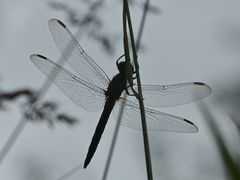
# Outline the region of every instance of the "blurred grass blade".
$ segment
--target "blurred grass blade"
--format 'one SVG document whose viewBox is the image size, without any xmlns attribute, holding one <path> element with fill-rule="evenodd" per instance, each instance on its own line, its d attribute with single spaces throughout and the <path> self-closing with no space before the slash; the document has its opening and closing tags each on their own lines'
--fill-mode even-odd
<svg viewBox="0 0 240 180">
<path fill-rule="evenodd" d="M 65 180 L 69 178 L 74 174 L 77 172 L 80 172 L 78 171 L 83 169 L 83 163 L 82 163 L 80 164 L 79 164 L 75 166 L 71 169 L 56 179 L 54 180 Z"/>
<path fill-rule="evenodd" d="M 25 118 L 22 118 L 18 123 L 15 128 L 12 132 L 10 136 L 7 140 L 7 141 L 1 150 L 0 155 L 0 165 L 1 165 L 9 151 L 10 151 L 11 148 L 14 144 L 21 133 L 26 125 L 27 121 L 26 122 Z"/>
<path fill-rule="evenodd" d="M 213 136 L 215 142 L 218 148 L 218 150 L 221 156 L 223 165 L 225 170 L 227 180 L 240 180 L 240 167 L 234 159 L 225 143 L 224 142 L 223 137 L 216 123 L 215 119 L 212 114 L 209 110 L 207 106 L 204 102 L 200 102 L 199 104 L 199 108 L 206 121 Z"/>
</svg>

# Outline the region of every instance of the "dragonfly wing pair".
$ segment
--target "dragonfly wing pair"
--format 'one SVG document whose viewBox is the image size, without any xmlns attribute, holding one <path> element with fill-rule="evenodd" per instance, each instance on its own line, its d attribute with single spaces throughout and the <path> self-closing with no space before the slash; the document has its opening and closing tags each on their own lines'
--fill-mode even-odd
<svg viewBox="0 0 240 180">
<path fill-rule="evenodd" d="M 66 26 L 60 21 L 56 19 L 50 19 L 48 25 L 49 23 L 49 28 L 53 38 L 59 50 L 66 61 L 71 67 L 80 77 L 88 82 L 97 86 L 103 89 L 105 89 L 108 85 L 110 81 L 109 77 L 106 74 L 101 68 L 101 67 L 97 65 L 93 59 L 82 49 L 80 45 L 72 34 Z"/>
<path fill-rule="evenodd" d="M 31 55 L 31 59 L 34 64 L 51 80 L 76 104 L 89 111 L 98 111 L 104 107 L 105 99 L 105 92 L 110 81 L 107 75 L 83 49 L 82 49 L 77 41 L 65 25 L 60 21 L 52 18 L 49 22 L 49 27 L 56 44 L 66 61 L 79 76 L 75 75 L 49 59 L 41 55 Z M 202 98 L 210 94 L 211 90 L 208 86 L 202 83 L 190 82 L 192 83 L 186 83 L 162 86 L 160 85 L 143 85 L 143 92 L 144 100 L 147 105 L 161 107 L 169 107 L 189 103 Z M 146 111 L 147 123 L 150 130 L 163 130 L 179 132 L 197 132 L 197 127 L 191 122 L 182 118 L 146 108 L 145 113 Z M 121 124 L 136 129 L 141 129 L 140 122 L 141 124 L 138 104 L 134 102 L 120 98 L 118 102 L 116 103 L 115 112 L 118 112 L 119 107 L 123 104 L 124 100 L 126 102 L 125 111 Z"/>
</svg>

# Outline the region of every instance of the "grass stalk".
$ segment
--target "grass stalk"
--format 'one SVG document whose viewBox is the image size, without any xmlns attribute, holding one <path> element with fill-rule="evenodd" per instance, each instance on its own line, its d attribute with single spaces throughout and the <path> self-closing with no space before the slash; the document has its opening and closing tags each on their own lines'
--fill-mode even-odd
<svg viewBox="0 0 240 180">
<path fill-rule="evenodd" d="M 26 118 L 22 118 L 15 127 L 11 133 L 9 137 L 1 150 L 0 155 L 0 165 L 2 164 L 6 156 L 15 142 L 16 142 L 17 139 L 23 130 L 27 123 L 28 122 L 24 119 Z"/>
<path fill-rule="evenodd" d="M 127 0 L 124 0 L 124 11 L 125 11 L 128 24 L 130 38 L 132 47 L 133 55 L 133 59 L 135 67 L 137 83 L 138 87 L 138 98 L 140 109 L 140 110 L 142 125 L 143 139 L 144 143 L 145 157 L 147 173 L 148 180 L 152 180 L 153 179 L 152 170 L 151 159 L 149 142 L 148 137 L 147 125 L 146 121 L 144 105 L 140 78 L 139 67 L 137 59 L 137 52 L 134 37 L 131 19 L 131 17 Z M 127 33 L 127 31 L 128 30 L 124 29 L 124 33 Z M 128 57 L 130 56 L 125 54 L 127 58 Z M 124 39 L 126 41 L 127 41 L 125 37 Z M 147 7 L 148 7 L 148 5 L 144 6 Z M 126 28 L 126 25 L 123 27 Z M 128 43 L 124 43 L 124 45 L 126 44 Z"/>
</svg>

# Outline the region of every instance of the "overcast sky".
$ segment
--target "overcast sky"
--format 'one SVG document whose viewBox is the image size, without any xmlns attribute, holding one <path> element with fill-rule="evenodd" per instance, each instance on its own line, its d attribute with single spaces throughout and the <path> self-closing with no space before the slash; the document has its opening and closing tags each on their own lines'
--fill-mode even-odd
<svg viewBox="0 0 240 180">
<path fill-rule="evenodd" d="M 239 57 L 240 39 L 234 35 L 240 34 L 240 2 L 235 0 L 203 0 L 199 1 L 183 0 L 167 0 L 159 1 L 155 0 L 151 3 L 161 9 L 159 14 L 149 14 L 144 31 L 142 42 L 145 50 L 139 53 L 139 60 L 142 82 L 146 84 L 173 84 L 182 82 L 199 81 L 207 83 L 213 90 L 212 96 L 219 91 L 219 87 L 231 84 L 231 80 L 240 65 Z M 75 127 L 70 128 L 63 125 L 58 125 L 53 129 L 49 129 L 46 124 L 28 124 L 4 162 L 0 167 L 0 179 L 15 180 L 37 179 L 53 180 L 72 167 L 84 161 L 89 144 L 101 112 L 91 113 L 84 110 L 74 104 L 56 87 L 52 86 L 44 98 L 54 100 L 61 104 L 61 110 L 67 112 L 80 120 L 79 124 Z M 57 18 L 63 21 L 74 34 L 78 30 L 71 26 L 64 13 L 51 9 L 46 1 L 38 1 L 24 0 L 20 1 L 8 0 L 0 0 L 0 63 L 1 89 L 7 90 L 19 87 L 27 87 L 40 88 L 46 77 L 31 63 L 29 56 L 34 53 L 42 54 L 56 61 L 60 55 L 53 41 L 48 28 L 48 19 Z M 208 128 L 195 103 L 189 105 L 160 110 L 192 120 L 199 128 L 199 134 L 181 134 L 161 132 L 150 133 L 150 142 L 153 159 L 154 179 L 223 179 L 223 174 L 212 140 L 209 136 Z M 119 180 L 124 179 L 131 179 L 146 180 L 142 134 L 134 130 L 122 127 L 118 139 L 110 172 L 109 179 Z M 100 179 L 106 159 L 115 123 L 114 118 L 111 117 L 105 131 L 95 155 L 86 171 L 79 171 L 68 180 L 83 179 Z M 105 53 L 101 46 L 85 35 L 79 43 L 105 71 L 111 77 L 118 72 L 114 62 L 123 52 L 121 39 L 115 45 L 115 54 L 110 56 Z M 120 36 L 122 32 L 122 7 L 120 2 L 106 1 L 105 8 L 100 14 L 105 21 L 105 31 Z M 0 122 L 0 148 L 4 144 L 11 131 L 22 116 L 17 104 L 11 106 L 10 111 L 1 113 Z M 135 32 L 139 26 L 141 12 L 139 8 L 133 8 L 132 14 Z M 83 11 L 82 3 L 72 0 L 68 4 L 73 3 L 76 10 Z M 210 101 L 212 97 L 207 97 L 206 102 Z M 224 118 L 219 118 L 219 121 L 224 121 Z"/>
</svg>

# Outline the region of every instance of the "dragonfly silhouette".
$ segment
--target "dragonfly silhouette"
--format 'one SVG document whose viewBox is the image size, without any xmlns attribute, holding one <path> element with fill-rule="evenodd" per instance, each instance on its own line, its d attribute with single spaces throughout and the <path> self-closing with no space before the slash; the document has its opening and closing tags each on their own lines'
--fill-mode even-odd
<svg viewBox="0 0 240 180">
<path fill-rule="evenodd" d="M 112 110 L 117 114 L 124 102 L 124 111 L 121 122 L 122 125 L 135 129 L 141 130 L 141 124 L 139 106 L 134 97 L 125 100 L 121 95 L 124 90 L 129 94 L 127 84 L 127 80 L 125 74 L 125 62 L 116 62 L 119 72 L 111 81 L 106 74 L 86 52 L 82 49 L 77 41 L 67 27 L 60 21 L 56 19 L 51 19 L 49 22 L 49 28 L 55 42 L 65 60 L 79 76 L 75 75 L 46 57 L 36 54 L 30 56 L 31 61 L 51 80 L 76 104 L 89 111 L 97 111 L 103 109 L 101 116 L 94 133 L 84 164 L 84 169 L 89 164 L 95 152 Z M 171 107 L 189 103 L 207 96 L 212 92 L 209 86 L 200 82 L 189 82 L 187 83 L 169 85 L 142 85 L 142 90 L 145 104 L 157 107 Z M 161 130 L 162 131 L 185 132 L 193 133 L 198 131 L 197 126 L 189 120 L 147 108 L 145 110 L 148 130 L 153 131 Z"/>
</svg>

